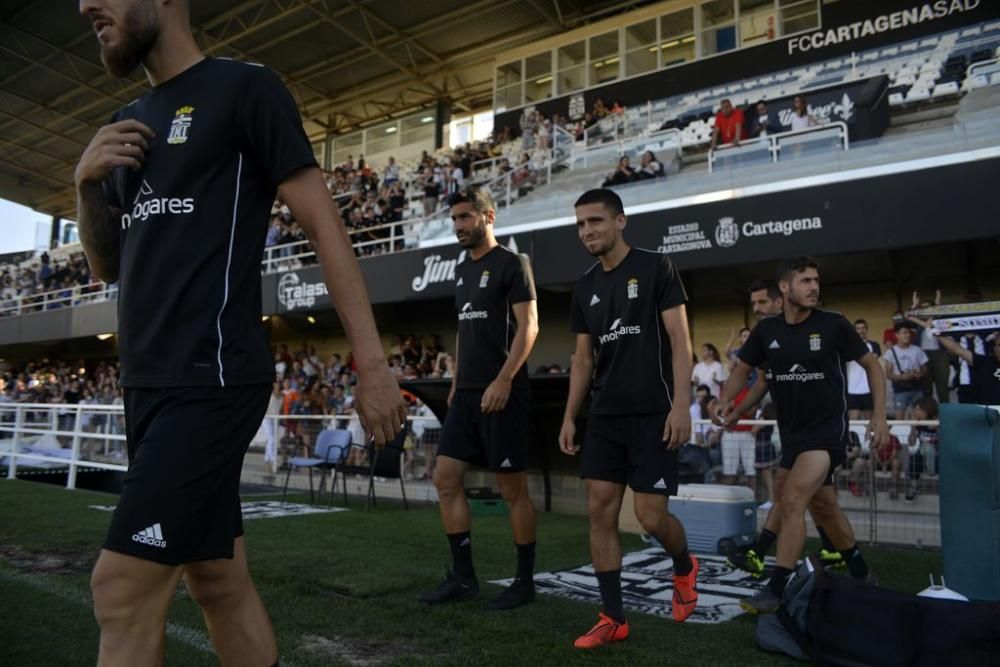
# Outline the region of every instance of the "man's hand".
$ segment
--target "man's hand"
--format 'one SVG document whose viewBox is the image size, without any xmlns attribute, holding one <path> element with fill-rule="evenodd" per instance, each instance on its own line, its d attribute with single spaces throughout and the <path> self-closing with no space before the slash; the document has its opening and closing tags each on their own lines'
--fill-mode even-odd
<svg viewBox="0 0 1000 667">
<path fill-rule="evenodd" d="M 691 417 L 689 409 L 685 406 L 675 406 L 670 412 L 666 421 L 663 434 L 663 441 L 667 443 L 667 449 L 676 449 L 690 440 L 691 432 Z"/>
<path fill-rule="evenodd" d="M 484 392 L 481 402 L 481 409 L 484 414 L 488 414 L 502 411 L 505 407 L 508 401 L 511 390 L 511 381 L 498 377 L 490 384 Z"/>
<path fill-rule="evenodd" d="M 81 157 L 75 172 L 75 183 L 77 188 L 97 186 L 106 180 L 114 168 L 127 167 L 136 170 L 141 170 L 151 140 L 156 136 L 148 126 L 131 119 L 100 127 Z"/>
<path fill-rule="evenodd" d="M 732 404 L 721 404 L 716 414 L 710 416 L 716 425 L 726 427 L 728 428 L 738 421 L 739 417 Z"/>
<path fill-rule="evenodd" d="M 354 404 L 364 430 L 368 437 L 374 440 L 375 445 L 380 447 L 393 440 L 406 422 L 407 409 L 396 380 L 387 366 L 359 373 L 359 377 Z"/>
<path fill-rule="evenodd" d="M 581 448 L 575 444 L 576 431 L 576 427 L 573 420 L 564 420 L 559 435 L 559 445 L 562 452 L 568 455 L 576 455 Z"/>
<path fill-rule="evenodd" d="M 886 445 L 890 442 L 891 436 L 890 429 L 885 419 L 870 419 L 867 429 L 866 439 L 870 441 L 870 447 L 878 449 Z"/>
</svg>

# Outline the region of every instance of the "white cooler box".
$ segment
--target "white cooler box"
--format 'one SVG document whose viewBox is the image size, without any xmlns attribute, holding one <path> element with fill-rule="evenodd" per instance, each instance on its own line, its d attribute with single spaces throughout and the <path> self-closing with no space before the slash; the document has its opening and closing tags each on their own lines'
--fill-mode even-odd
<svg viewBox="0 0 1000 667">
<path fill-rule="evenodd" d="M 682 523 L 685 529 L 690 550 L 695 553 L 728 555 L 732 550 L 756 542 L 756 504 L 753 492 L 748 487 L 708 484 L 681 484 L 676 496 L 670 496 L 669 509 Z"/>
</svg>

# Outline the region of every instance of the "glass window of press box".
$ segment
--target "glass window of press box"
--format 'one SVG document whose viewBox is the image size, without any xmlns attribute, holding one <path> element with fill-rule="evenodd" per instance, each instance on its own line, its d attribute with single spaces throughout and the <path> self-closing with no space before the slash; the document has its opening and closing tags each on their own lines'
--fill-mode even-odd
<svg viewBox="0 0 1000 667">
<path fill-rule="evenodd" d="M 373 155 L 424 141 L 433 141 L 435 130 L 435 117 L 433 111 L 422 112 L 343 135 L 333 137 L 331 141 L 331 167 L 343 164 L 351 155 L 355 161 L 362 155 Z"/>
<path fill-rule="evenodd" d="M 696 5 L 631 22 L 571 43 L 561 44 L 517 60 L 498 64 L 495 71 L 494 112 L 500 112 L 535 103 L 546 99 L 596 87 L 625 78 L 637 76 L 744 48 L 748 48 L 790 35 L 814 30 L 820 27 L 820 0 L 706 0 Z"/>
</svg>

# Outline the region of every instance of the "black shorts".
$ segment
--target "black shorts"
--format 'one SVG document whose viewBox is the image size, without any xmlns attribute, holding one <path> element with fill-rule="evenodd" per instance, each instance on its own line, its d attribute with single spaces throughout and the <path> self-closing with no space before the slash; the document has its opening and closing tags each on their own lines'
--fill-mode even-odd
<svg viewBox="0 0 1000 667">
<path fill-rule="evenodd" d="M 109 550 L 170 565 L 233 557 L 234 539 L 243 534 L 239 489 L 243 458 L 266 413 L 271 385 L 251 385 L 230 387 L 125 388 L 124 398 L 129 469 L 124 477 L 122 491 L 103 547 Z"/>
<path fill-rule="evenodd" d="M 529 447 L 532 436 L 532 429 L 530 417 L 530 395 L 524 390 L 512 390 L 506 406 L 500 412 L 484 414 L 481 409 L 483 390 L 461 389 L 456 392 L 454 400 L 448 411 L 441 433 L 437 456 L 445 456 L 500 473 L 522 472 L 527 469 Z"/>
<path fill-rule="evenodd" d="M 588 418 L 582 453 L 581 478 L 607 481 L 629 485 L 635 492 L 664 495 L 674 495 L 678 489 L 679 450 L 668 450 L 663 435 L 666 419 L 666 414 L 632 415 L 607 415 L 591 414 Z"/>
<path fill-rule="evenodd" d="M 791 470 L 797 457 L 804 452 L 809 451 L 828 451 L 831 461 L 827 476 L 823 484 L 825 486 L 834 486 L 834 480 L 833 475 L 835 469 L 846 461 L 846 445 L 839 445 L 827 446 L 802 444 L 798 445 L 783 445 L 779 467 L 787 470 Z"/>
<path fill-rule="evenodd" d="M 873 411 L 874 404 L 871 392 L 866 394 L 847 394 L 847 400 L 846 402 L 848 410 Z"/>
</svg>

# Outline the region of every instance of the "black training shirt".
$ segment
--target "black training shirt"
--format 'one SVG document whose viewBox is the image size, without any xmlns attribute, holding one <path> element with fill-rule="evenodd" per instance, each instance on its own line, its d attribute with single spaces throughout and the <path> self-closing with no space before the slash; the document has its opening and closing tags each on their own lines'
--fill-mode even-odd
<svg viewBox="0 0 1000 667">
<path fill-rule="evenodd" d="M 141 172 L 118 167 L 104 185 L 109 206 L 121 211 L 121 254 L 118 314 L 122 385 L 134 387 L 235 385 L 273 381 L 274 368 L 261 318 L 261 261 L 270 211 L 278 185 L 296 169 L 317 165 L 293 100 L 276 74 L 262 66 L 209 57 L 153 89 L 114 115 L 111 122 L 136 118 L 155 132 Z"/>
<path fill-rule="evenodd" d="M 477 261 L 468 256 L 455 268 L 456 290 L 455 304 L 458 311 L 458 330 L 459 348 L 456 385 L 458 389 L 484 389 L 493 382 L 506 362 L 517 327 L 517 323 L 512 308 L 513 304 L 537 300 L 533 275 L 527 256 L 515 253 L 498 244 Z M 529 387 L 526 366 L 522 364 L 512 383 L 513 388 L 524 389 Z"/>
<path fill-rule="evenodd" d="M 591 335 L 595 360 L 590 412 L 597 414 L 651 414 L 668 412 L 672 404 L 673 388 L 672 353 L 669 337 L 663 326 L 661 313 L 686 302 L 687 297 L 681 280 L 668 255 L 632 247 L 623 260 L 611 271 L 605 271 L 598 262 L 582 276 L 576 284 L 572 304 L 571 331 Z"/>
<path fill-rule="evenodd" d="M 972 366 L 973 384 L 976 389 L 978 402 L 985 405 L 1000 405 L 1000 364 L 994 354 L 982 355 L 974 354 Z"/>
<path fill-rule="evenodd" d="M 783 446 L 803 444 L 827 447 L 848 443 L 846 362 L 858 360 L 870 352 L 849 321 L 841 314 L 814 309 L 803 322 L 793 325 L 788 324 L 783 314 L 766 318 L 758 322 L 739 352 L 739 359 L 756 368 L 766 364 L 769 389 L 777 410 L 778 424 Z"/>
</svg>

